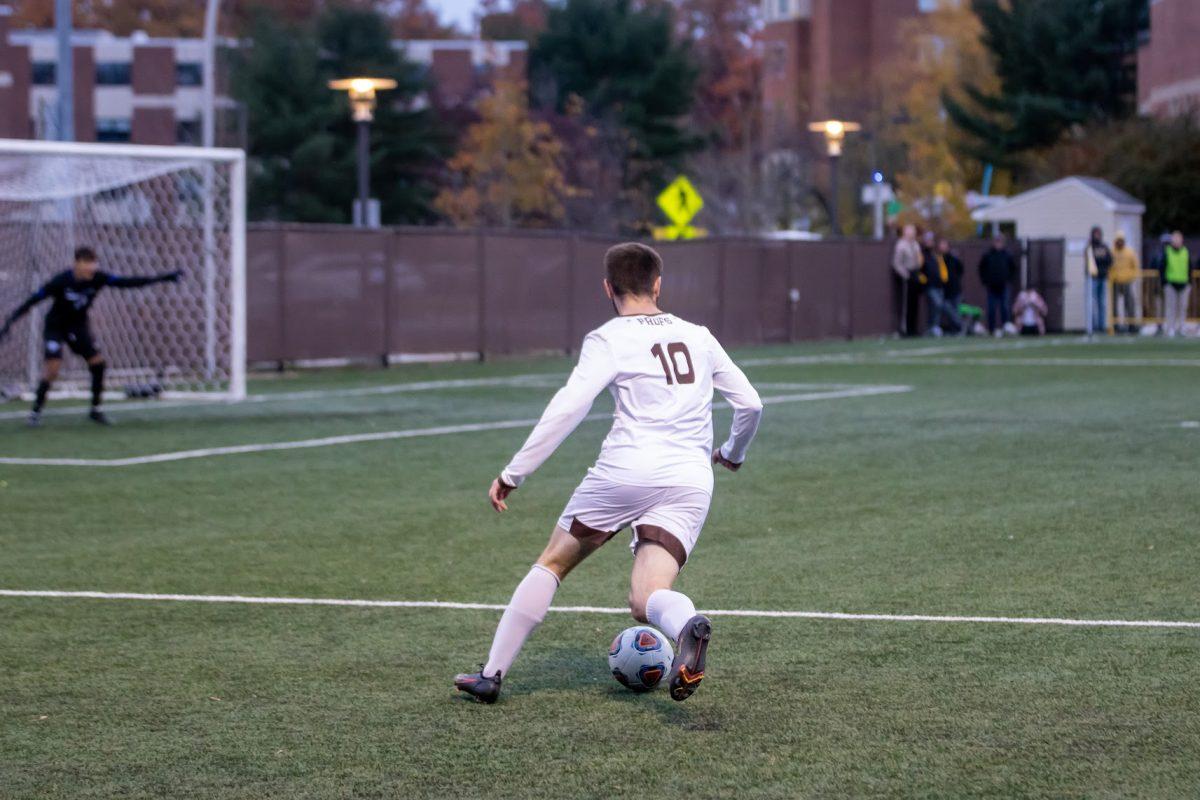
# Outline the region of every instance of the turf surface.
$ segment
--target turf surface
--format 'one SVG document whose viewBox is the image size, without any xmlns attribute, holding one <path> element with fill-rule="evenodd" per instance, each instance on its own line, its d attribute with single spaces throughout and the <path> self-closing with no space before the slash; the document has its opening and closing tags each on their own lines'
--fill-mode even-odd
<svg viewBox="0 0 1200 800">
<path fill-rule="evenodd" d="M 627 617 L 552 613 L 517 663 L 499 706 L 482 708 L 454 697 L 449 678 L 482 658 L 498 615 L 493 611 L 379 609 L 0 598 L 0 798 L 613 797 L 1200 797 L 1200 631 L 718 617 L 708 681 L 688 703 L 626 693 L 606 675 L 605 648 Z M 908 393 L 772 404 L 746 469 L 720 475 L 710 524 L 678 586 L 708 608 L 1200 621 L 1197 471 L 1200 345 L 1164 341 L 1085 344 L 1063 339 L 1035 343 L 867 343 L 760 349 L 738 354 L 766 398 L 814 392 L 816 386 L 907 385 Z M 498 517 L 486 508 L 485 487 L 528 431 L 518 428 L 112 468 L 0 465 L 0 588 L 505 602 L 597 448 L 606 425 L 587 421 Z M 111 407 L 117 427 L 99 430 L 73 414 L 48 416 L 40 431 L 0 419 L 0 457 L 109 459 L 191 449 L 534 418 L 570 366 L 566 359 L 297 374 L 251 381 L 257 401 L 239 406 Z M 619 538 L 564 583 L 555 604 L 616 606 L 625 598 L 630 560 Z M 395 391 L 399 383 L 531 377 L 501 383 Z"/>
</svg>

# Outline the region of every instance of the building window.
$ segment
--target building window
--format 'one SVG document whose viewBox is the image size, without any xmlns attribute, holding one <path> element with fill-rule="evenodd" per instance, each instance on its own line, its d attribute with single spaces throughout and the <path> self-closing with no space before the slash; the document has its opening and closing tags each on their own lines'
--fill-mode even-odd
<svg viewBox="0 0 1200 800">
<path fill-rule="evenodd" d="M 32 65 L 32 83 L 39 86 L 50 85 L 54 85 L 56 81 L 56 64 L 52 62 L 35 61 Z"/>
<path fill-rule="evenodd" d="M 779 13 L 781 17 L 786 17 L 790 12 L 790 7 L 791 5 L 790 0 L 779 0 Z"/>
<path fill-rule="evenodd" d="M 96 64 L 96 84 L 100 86 L 126 86 L 131 84 L 131 66 L 129 62 L 101 62 Z"/>
<path fill-rule="evenodd" d="M 192 119 L 190 120 L 178 120 L 176 124 L 176 143 L 182 145 L 196 145 L 200 144 L 200 119 Z"/>
<path fill-rule="evenodd" d="M 189 62 L 181 62 L 176 64 L 175 70 L 176 80 L 176 85 L 182 87 L 198 87 L 203 85 L 203 66 L 201 63 Z"/>
<path fill-rule="evenodd" d="M 131 120 L 127 118 L 97 118 L 96 123 L 96 138 L 98 142 L 129 142 L 131 137 Z"/>
</svg>

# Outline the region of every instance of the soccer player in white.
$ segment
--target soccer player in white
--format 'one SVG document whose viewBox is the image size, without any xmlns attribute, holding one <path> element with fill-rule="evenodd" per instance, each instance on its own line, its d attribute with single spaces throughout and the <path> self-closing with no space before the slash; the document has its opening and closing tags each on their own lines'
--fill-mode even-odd
<svg viewBox="0 0 1200 800">
<path fill-rule="evenodd" d="M 685 700 L 696 688 L 702 678 L 711 625 L 687 596 L 671 588 L 697 540 L 709 510 L 713 484 L 712 463 L 739 470 L 759 424 L 763 407 L 757 392 L 707 329 L 658 310 L 663 261 L 657 252 L 644 245 L 628 242 L 606 252 L 604 289 L 618 315 L 586 336 L 577 365 L 565 385 L 551 401 L 522 448 L 492 484 L 488 496 L 497 513 L 507 510 L 507 497 L 544 462 L 587 415 L 596 396 L 607 387 L 615 399 L 614 421 L 596 462 L 569 500 L 542 554 L 515 591 L 499 623 L 487 661 L 479 672 L 457 675 L 454 685 L 482 702 L 493 703 L 523 643 L 544 618 L 559 584 L 573 568 L 622 529 L 632 526 L 634 559 L 629 604 L 634 619 L 656 626 L 678 643 L 667 685 L 674 700 Z M 729 439 L 713 452 L 712 398 L 714 387 L 730 404 L 735 412 Z"/>
</svg>

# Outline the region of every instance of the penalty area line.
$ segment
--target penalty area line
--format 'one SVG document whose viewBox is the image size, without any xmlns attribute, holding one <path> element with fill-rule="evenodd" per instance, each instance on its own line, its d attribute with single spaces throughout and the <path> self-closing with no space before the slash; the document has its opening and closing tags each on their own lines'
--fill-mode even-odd
<svg viewBox="0 0 1200 800">
<path fill-rule="evenodd" d="M 219 595 L 170 594 L 118 592 L 0 589 L 0 597 L 19 598 L 67 599 L 260 605 L 353 607 L 502 611 L 507 607 L 502 604 L 442 601 L 419 601 Z M 1032 625 L 1079 627 L 1181 629 L 1200 629 L 1200 621 L 1085 619 L 1046 617 L 856 613 L 809 611 L 726 609 L 714 609 L 701 612 L 711 616 L 758 618 L 785 618 L 842 621 Z M 629 613 L 628 608 L 588 606 L 551 606 L 550 611 L 558 613 L 624 615 Z"/>
<path fill-rule="evenodd" d="M 228 446 L 169 452 L 119 458 L 56 458 L 0 457 L 0 465 L 76 467 L 125 467 L 231 455 L 315 448 L 362 443 L 532 427 L 539 420 L 533 418 L 343 435 L 301 440 Z M 904 385 L 863 385 L 854 387 L 762 398 L 765 405 L 860 397 L 912 392 L 912 387 Z M 609 412 L 586 415 L 583 421 L 594 421 L 613 418 Z"/>
</svg>

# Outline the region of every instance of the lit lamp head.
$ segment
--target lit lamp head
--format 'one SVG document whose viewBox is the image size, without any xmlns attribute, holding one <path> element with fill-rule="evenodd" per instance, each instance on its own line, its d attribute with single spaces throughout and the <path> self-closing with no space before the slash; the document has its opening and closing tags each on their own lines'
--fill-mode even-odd
<svg viewBox="0 0 1200 800">
<path fill-rule="evenodd" d="M 842 155 L 843 145 L 847 133 L 861 131 L 861 125 L 855 122 L 850 122 L 839 120 L 828 120 L 809 123 L 809 131 L 823 134 L 826 142 L 828 156 L 835 157 Z"/>
<path fill-rule="evenodd" d="M 329 81 L 328 88 L 335 90 L 344 91 L 348 93 L 351 105 L 353 119 L 357 122 L 369 122 L 373 120 L 373 114 L 377 100 L 377 92 L 396 88 L 397 82 L 391 79 L 360 77 L 355 77 Z"/>
</svg>

